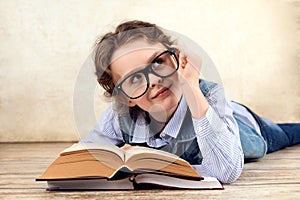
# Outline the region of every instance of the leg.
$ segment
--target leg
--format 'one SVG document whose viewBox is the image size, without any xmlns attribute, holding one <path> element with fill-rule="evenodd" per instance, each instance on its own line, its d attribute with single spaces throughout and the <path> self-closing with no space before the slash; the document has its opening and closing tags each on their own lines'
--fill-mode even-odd
<svg viewBox="0 0 300 200">
<path fill-rule="evenodd" d="M 289 139 L 289 145 L 293 145 L 298 144 L 300 143 L 300 123 L 288 123 L 284 124 L 278 124 L 279 127 L 285 132 Z"/>
<path fill-rule="evenodd" d="M 300 123 L 284 124 L 276 124 L 269 120 L 259 116 L 250 109 L 247 107 L 243 105 L 246 109 L 250 112 L 257 122 L 261 130 L 261 134 L 266 141 L 268 146 L 267 154 L 284 148 L 295 144 L 299 144 L 300 142 Z"/>
<path fill-rule="evenodd" d="M 289 138 L 285 132 L 280 128 L 280 126 L 267 119 L 260 117 L 257 119 L 259 122 L 262 135 L 266 141 L 268 146 L 268 150 L 267 153 L 269 153 L 282 149 L 291 145 L 290 142 Z"/>
</svg>

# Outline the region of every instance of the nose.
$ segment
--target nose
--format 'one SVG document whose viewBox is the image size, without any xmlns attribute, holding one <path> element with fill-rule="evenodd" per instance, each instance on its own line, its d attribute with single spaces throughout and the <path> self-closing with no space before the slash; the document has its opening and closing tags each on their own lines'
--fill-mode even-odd
<svg viewBox="0 0 300 200">
<path fill-rule="evenodd" d="M 149 80 L 151 89 L 152 88 L 156 86 L 158 84 L 162 84 L 163 82 L 163 78 L 156 76 L 152 74 L 149 74 Z"/>
</svg>

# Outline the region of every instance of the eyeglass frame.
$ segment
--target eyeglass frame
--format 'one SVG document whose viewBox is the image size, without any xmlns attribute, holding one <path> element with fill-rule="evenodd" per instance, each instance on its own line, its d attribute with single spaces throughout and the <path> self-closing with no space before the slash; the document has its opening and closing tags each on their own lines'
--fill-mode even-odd
<svg viewBox="0 0 300 200">
<path fill-rule="evenodd" d="M 158 55 L 152 60 L 150 64 L 149 64 L 143 69 L 133 73 L 129 75 L 125 78 L 118 84 L 114 87 L 118 90 L 117 91 L 121 91 L 124 95 L 130 99 L 137 99 L 144 95 L 148 90 L 150 85 L 149 73 L 153 74 L 158 77 L 161 78 L 166 78 L 171 76 L 176 73 L 179 68 L 179 61 L 176 54 L 178 50 L 174 48 L 168 48 L 168 49 L 164 51 Z M 142 73 L 145 77 L 147 82 L 147 86 L 144 92 L 140 95 L 136 97 L 132 97 L 130 96 L 123 90 L 122 85 L 129 77 L 138 73 Z M 176 70 L 170 74 L 166 76 L 162 76 L 158 74 L 155 72 L 154 71 L 151 66 L 161 55 L 165 54 L 168 53 L 173 56 L 174 56 L 176 63 Z M 119 92 L 117 92 L 116 96 L 117 94 L 118 96 Z"/>
</svg>

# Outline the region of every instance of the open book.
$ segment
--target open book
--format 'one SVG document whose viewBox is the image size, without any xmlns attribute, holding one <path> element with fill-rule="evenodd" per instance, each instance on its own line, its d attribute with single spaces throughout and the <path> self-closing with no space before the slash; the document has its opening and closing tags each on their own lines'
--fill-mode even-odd
<svg viewBox="0 0 300 200">
<path fill-rule="evenodd" d="M 217 188 L 222 189 L 222 186 L 216 179 L 209 177 L 204 178 L 186 161 L 173 154 L 166 152 L 149 148 L 133 146 L 125 150 L 110 144 L 103 144 L 87 143 L 85 144 L 75 144 L 62 152 L 57 158 L 45 171 L 40 177 L 35 180 L 40 181 L 47 181 L 49 190 L 101 190 L 114 189 L 118 190 L 129 189 L 171 188 L 200 189 L 204 189 L 208 188 L 212 189 Z"/>
</svg>

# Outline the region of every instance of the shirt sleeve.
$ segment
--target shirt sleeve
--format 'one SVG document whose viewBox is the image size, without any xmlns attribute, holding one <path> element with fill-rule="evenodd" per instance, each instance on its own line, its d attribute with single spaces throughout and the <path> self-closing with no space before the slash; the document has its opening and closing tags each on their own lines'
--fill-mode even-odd
<svg viewBox="0 0 300 200">
<path fill-rule="evenodd" d="M 113 111 L 112 106 L 109 106 L 102 114 L 97 124 L 94 129 L 89 132 L 87 136 L 79 141 L 79 143 L 110 143 L 116 145 L 120 144 L 124 142 L 123 139 L 121 131 L 119 127 L 118 119 L 118 115 Z"/>
<path fill-rule="evenodd" d="M 202 164 L 203 168 L 207 174 L 217 178 L 224 183 L 230 183 L 235 181 L 240 175 L 242 171 L 244 163 L 244 157 L 241 145 L 238 126 L 233 116 L 233 111 L 230 104 L 225 95 L 223 87 L 218 85 L 211 90 L 206 96 L 206 98 L 210 106 L 205 116 L 198 119 L 193 118 L 193 123 L 196 134 L 199 147 L 203 157 Z"/>
</svg>

